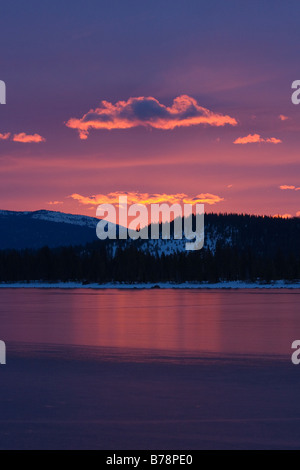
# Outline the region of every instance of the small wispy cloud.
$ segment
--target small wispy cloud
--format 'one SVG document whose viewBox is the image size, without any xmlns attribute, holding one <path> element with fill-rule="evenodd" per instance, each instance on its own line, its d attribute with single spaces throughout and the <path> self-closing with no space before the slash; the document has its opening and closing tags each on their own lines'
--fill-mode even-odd
<svg viewBox="0 0 300 470">
<path fill-rule="evenodd" d="M 54 206 L 58 205 L 62 205 L 64 203 L 61 201 L 51 201 L 47 203 L 47 205 Z"/>
<path fill-rule="evenodd" d="M 174 99 L 172 106 L 169 107 L 162 104 L 156 99 L 152 97 L 142 97 L 130 98 L 126 101 L 120 101 L 115 104 L 103 100 L 99 108 L 89 110 L 81 119 L 71 118 L 66 124 L 67 127 L 77 130 L 80 138 L 84 140 L 88 138 L 90 131 L 94 129 L 98 130 L 105 129 L 109 130 L 116 129 L 128 129 L 140 126 L 148 127 L 165 130 L 170 130 L 180 127 L 186 127 L 198 125 L 205 125 L 218 127 L 227 125 L 236 126 L 238 121 L 230 116 L 217 113 L 199 105 L 195 99 L 185 94 Z"/>
<path fill-rule="evenodd" d="M 282 185 L 278 187 L 282 190 L 288 190 L 299 191 L 300 189 L 300 187 L 297 187 L 293 185 Z"/>
<path fill-rule="evenodd" d="M 2 134 L 0 132 L 0 140 L 8 140 L 10 137 L 10 133 L 6 133 Z"/>
<path fill-rule="evenodd" d="M 72 194 L 70 197 L 75 200 L 84 205 L 97 206 L 101 204 L 106 204 L 119 205 L 119 197 L 126 196 L 129 204 L 141 204 L 145 205 L 166 203 L 171 204 L 204 204 L 213 205 L 223 201 L 224 199 L 216 195 L 208 193 L 201 193 L 194 197 L 191 197 L 184 193 L 170 194 L 161 193 L 163 194 L 154 193 L 156 194 L 133 192 L 122 192 L 118 191 L 107 194 L 100 194 L 92 196 L 83 196 L 79 194 Z"/>
<path fill-rule="evenodd" d="M 14 135 L 12 140 L 15 142 L 24 143 L 39 143 L 44 142 L 47 140 L 45 138 L 38 134 L 31 135 L 24 133 L 20 133 Z"/>
<path fill-rule="evenodd" d="M 233 143 L 242 145 L 260 143 L 279 144 L 283 142 L 279 139 L 272 137 L 274 138 L 264 138 L 262 137 L 258 134 L 249 134 L 249 135 L 245 137 L 241 137 L 235 140 Z"/>
<path fill-rule="evenodd" d="M 284 122 L 285 121 L 289 120 L 290 118 L 289 117 L 282 114 L 280 116 L 279 114 L 279 119 Z"/>
</svg>

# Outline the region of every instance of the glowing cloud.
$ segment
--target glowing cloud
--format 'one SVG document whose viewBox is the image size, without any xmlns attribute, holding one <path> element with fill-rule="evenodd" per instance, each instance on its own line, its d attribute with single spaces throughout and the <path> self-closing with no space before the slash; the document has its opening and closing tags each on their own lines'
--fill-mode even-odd
<svg viewBox="0 0 300 470">
<path fill-rule="evenodd" d="M 279 139 L 273 138 L 262 138 L 259 134 L 255 134 L 253 135 L 249 134 L 249 135 L 245 137 L 241 137 L 237 139 L 232 143 L 237 144 L 241 144 L 241 145 L 257 143 L 264 143 L 279 144 L 283 142 Z"/>
<path fill-rule="evenodd" d="M 289 117 L 281 114 L 280 116 L 279 114 L 279 118 L 281 121 L 285 121 L 289 120 Z"/>
<path fill-rule="evenodd" d="M 47 140 L 38 134 L 30 135 L 23 133 L 19 133 L 21 134 L 16 134 L 13 136 L 13 140 L 14 142 L 25 143 L 39 143 L 44 142 Z"/>
<path fill-rule="evenodd" d="M 52 205 L 50 206 L 55 205 L 61 205 L 64 203 L 60 201 L 51 201 L 46 204 L 48 205 Z"/>
<path fill-rule="evenodd" d="M 118 205 L 120 196 L 127 196 L 128 204 L 141 204 L 145 205 L 166 203 L 173 204 L 179 204 L 183 203 L 188 204 L 204 204 L 213 205 L 224 200 L 222 197 L 208 193 L 203 193 L 191 198 L 187 195 L 183 193 L 175 194 L 154 194 L 134 192 L 115 192 L 104 195 L 106 194 L 101 194 L 89 197 L 86 197 L 78 194 L 74 194 L 69 197 L 77 201 L 81 204 L 88 205 L 97 206 L 101 204 L 109 204 Z"/>
<path fill-rule="evenodd" d="M 0 140 L 8 140 L 10 136 L 10 133 L 1 134 L 0 132 Z"/>
<path fill-rule="evenodd" d="M 300 189 L 300 187 L 297 187 L 292 185 L 288 186 L 290 185 L 283 185 L 279 187 L 282 190 L 290 190 L 299 191 Z"/>
<path fill-rule="evenodd" d="M 67 127 L 78 130 L 80 139 L 87 139 L 90 131 L 93 129 L 128 129 L 139 126 L 149 127 L 159 129 L 169 130 L 179 127 L 187 127 L 196 125 L 223 126 L 227 125 L 237 126 L 237 120 L 227 115 L 218 114 L 198 105 L 197 101 L 193 98 L 186 95 L 182 95 L 174 99 L 172 106 L 168 107 L 162 104 L 156 99 L 152 97 L 145 97 L 129 98 L 128 101 L 120 101 L 115 104 L 106 101 L 102 101 L 99 108 L 92 109 L 80 119 L 72 118 L 66 123 Z"/>
<path fill-rule="evenodd" d="M 300 211 L 295 214 L 297 215 L 295 216 L 300 217 Z"/>
</svg>

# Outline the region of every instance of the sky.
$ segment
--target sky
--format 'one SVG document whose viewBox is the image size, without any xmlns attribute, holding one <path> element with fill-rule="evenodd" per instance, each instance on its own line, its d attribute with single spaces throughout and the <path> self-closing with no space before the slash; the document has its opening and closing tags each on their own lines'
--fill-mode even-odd
<svg viewBox="0 0 300 470">
<path fill-rule="evenodd" d="M 299 28 L 300 4 L 298 0 L 226 0 L 159 0 L 108 0 L 20 1 L 6 2 L 0 0 L 0 79 L 6 83 L 6 104 L 0 106 L 0 210 L 28 211 L 44 209 L 95 216 L 98 203 L 114 202 L 119 194 L 127 194 L 131 202 L 180 201 L 204 201 L 207 212 L 226 212 L 290 216 L 300 215 L 300 107 L 292 104 L 292 83 L 299 78 L 300 33 Z"/>
</svg>

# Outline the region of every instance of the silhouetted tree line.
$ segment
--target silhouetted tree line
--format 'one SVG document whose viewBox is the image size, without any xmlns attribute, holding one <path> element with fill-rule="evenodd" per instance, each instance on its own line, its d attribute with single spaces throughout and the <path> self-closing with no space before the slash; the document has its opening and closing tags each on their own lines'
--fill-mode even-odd
<svg viewBox="0 0 300 470">
<path fill-rule="evenodd" d="M 285 220 L 263 217 L 212 214 L 206 216 L 207 245 L 200 251 L 159 256 L 138 250 L 140 242 L 130 242 L 124 250 L 124 243 L 120 242 L 113 257 L 110 242 L 97 241 L 82 247 L 66 247 L 51 249 L 47 247 L 37 250 L 0 250 L 0 281 L 16 282 L 21 281 L 71 281 L 87 283 L 124 282 L 165 282 L 206 281 L 210 282 L 244 280 L 256 281 L 258 279 L 265 281 L 284 279 L 289 280 L 300 279 L 300 219 Z M 213 249 L 211 241 L 218 240 Z"/>
</svg>

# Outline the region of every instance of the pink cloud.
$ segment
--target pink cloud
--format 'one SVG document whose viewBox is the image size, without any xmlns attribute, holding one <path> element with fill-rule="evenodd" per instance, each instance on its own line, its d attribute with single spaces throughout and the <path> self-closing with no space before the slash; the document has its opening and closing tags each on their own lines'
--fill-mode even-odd
<svg viewBox="0 0 300 470">
<path fill-rule="evenodd" d="M 39 143 L 44 142 L 47 140 L 38 134 L 30 135 L 29 135 L 25 133 L 18 133 L 20 134 L 16 134 L 13 136 L 13 140 L 14 142 L 25 143 Z"/>
<path fill-rule="evenodd" d="M 279 139 L 273 138 L 263 138 L 258 134 L 252 134 L 254 135 L 249 134 L 249 135 L 245 137 L 241 137 L 237 139 L 232 143 L 237 144 L 241 144 L 241 145 L 257 143 L 264 143 L 279 144 L 283 142 Z"/>
<path fill-rule="evenodd" d="M 77 130 L 81 139 L 87 139 L 90 131 L 93 129 L 128 129 L 140 126 L 156 128 L 157 129 L 170 130 L 179 127 L 187 127 L 197 125 L 206 125 L 218 127 L 228 125 L 237 126 L 237 120 L 227 115 L 215 113 L 203 107 L 199 106 L 195 99 L 186 95 L 182 95 L 174 99 L 172 106 L 168 107 L 162 104 L 156 99 L 152 97 L 144 97 L 130 98 L 126 101 L 120 101 L 115 104 L 106 101 L 102 101 L 100 107 L 91 110 L 80 119 L 72 118 L 66 123 L 67 127 Z"/>
<path fill-rule="evenodd" d="M 0 140 L 8 140 L 10 136 L 10 133 L 1 134 L 0 132 Z"/>
<path fill-rule="evenodd" d="M 279 114 L 279 118 L 282 122 L 283 121 L 289 120 L 289 117 L 281 114 L 280 116 Z"/>
</svg>

